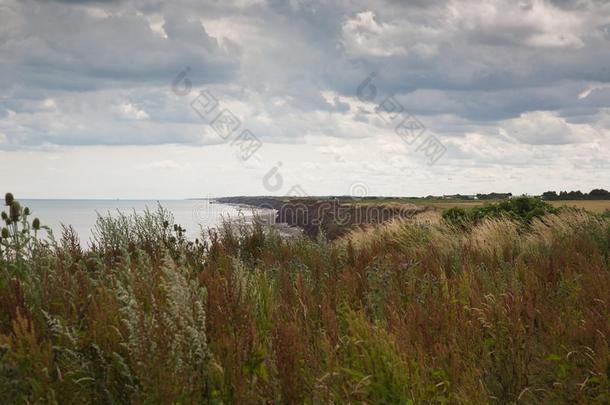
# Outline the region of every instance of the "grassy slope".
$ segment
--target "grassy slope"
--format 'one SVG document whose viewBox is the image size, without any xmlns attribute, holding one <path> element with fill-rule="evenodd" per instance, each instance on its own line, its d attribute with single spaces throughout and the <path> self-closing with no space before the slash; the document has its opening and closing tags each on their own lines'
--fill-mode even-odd
<svg viewBox="0 0 610 405">
<path fill-rule="evenodd" d="M 431 224 L 396 221 L 382 227 L 352 233 L 333 243 L 303 239 L 284 241 L 257 228 L 244 227 L 240 235 L 228 226 L 204 245 L 185 242 L 163 212 L 142 217 L 109 218 L 99 223 L 94 252 L 83 252 L 69 232 L 58 245 L 37 246 L 19 259 L 5 249 L 0 264 L 0 397 L 4 402 L 191 403 L 334 403 L 608 403 L 610 399 L 610 302 L 610 222 L 585 213 L 566 213 L 534 221 L 530 228 L 505 220 L 485 221 L 470 230 L 455 229 L 437 221 Z"/>
</svg>

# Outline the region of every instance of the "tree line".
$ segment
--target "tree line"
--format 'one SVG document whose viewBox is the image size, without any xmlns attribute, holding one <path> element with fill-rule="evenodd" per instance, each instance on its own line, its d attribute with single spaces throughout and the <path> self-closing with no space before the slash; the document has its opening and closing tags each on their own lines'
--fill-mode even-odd
<svg viewBox="0 0 610 405">
<path fill-rule="evenodd" d="M 547 191 L 542 194 L 541 197 L 546 200 L 603 200 L 610 199 L 610 192 L 604 189 L 593 189 L 588 193 L 584 193 L 579 190 L 575 191 L 561 191 L 558 193 L 555 191 Z"/>
</svg>

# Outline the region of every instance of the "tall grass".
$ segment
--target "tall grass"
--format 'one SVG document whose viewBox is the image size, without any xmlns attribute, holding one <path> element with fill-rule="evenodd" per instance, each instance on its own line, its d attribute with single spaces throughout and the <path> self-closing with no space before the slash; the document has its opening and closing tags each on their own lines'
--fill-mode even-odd
<svg viewBox="0 0 610 405">
<path fill-rule="evenodd" d="M 483 220 L 467 228 L 442 221 L 396 221 L 380 227 L 356 231 L 335 242 L 302 238 L 286 240 L 259 225 L 226 226 L 209 232 L 196 242 L 187 241 L 163 208 L 140 216 L 99 217 L 92 249 L 83 249 L 69 227 L 57 241 L 34 242 L 25 223 L 16 229 L 22 242 L 15 241 L 15 227 L 0 240 L 0 397 L 3 403 L 300 403 L 610 403 L 610 219 L 581 212 L 565 212 L 532 218 L 527 228 L 507 217 Z"/>
</svg>

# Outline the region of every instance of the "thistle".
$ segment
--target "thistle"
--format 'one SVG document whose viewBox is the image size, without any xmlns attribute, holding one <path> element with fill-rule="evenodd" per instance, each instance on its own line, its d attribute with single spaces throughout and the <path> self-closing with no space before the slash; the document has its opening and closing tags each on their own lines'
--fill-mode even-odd
<svg viewBox="0 0 610 405">
<path fill-rule="evenodd" d="M 23 215 L 25 216 L 29 216 L 31 213 L 30 209 L 28 208 L 30 207 L 25 207 L 23 211 Z"/>
<path fill-rule="evenodd" d="M 3 239 L 8 239 L 10 235 L 9 234 L 9 230 L 5 227 L 3 227 L 1 231 L 1 235 Z"/>
<path fill-rule="evenodd" d="M 37 218 L 35 218 L 32 223 L 32 226 L 34 230 L 39 230 L 40 228 L 40 220 Z"/>
<path fill-rule="evenodd" d="M 1 216 L 2 220 L 6 221 L 8 220 L 8 216 L 6 212 L 2 211 Z"/>
<path fill-rule="evenodd" d="M 13 222 L 17 222 L 18 221 L 21 214 L 21 207 L 19 202 L 15 200 L 14 199 L 10 205 L 10 218 Z"/>
<path fill-rule="evenodd" d="M 14 198 L 13 194 L 9 192 L 5 194 L 5 205 L 10 207 L 14 200 Z"/>
</svg>

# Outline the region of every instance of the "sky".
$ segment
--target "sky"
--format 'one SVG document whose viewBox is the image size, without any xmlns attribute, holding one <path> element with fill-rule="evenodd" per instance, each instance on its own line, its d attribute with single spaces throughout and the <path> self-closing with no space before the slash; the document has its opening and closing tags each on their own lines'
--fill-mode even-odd
<svg viewBox="0 0 610 405">
<path fill-rule="evenodd" d="M 366 0 L 231 0 L 213 1 L 191 0 L 155 1 L 0 0 L 0 192 L 11 191 L 21 198 L 149 198 L 158 199 L 244 195 L 372 195 L 414 196 L 500 192 L 539 194 L 547 190 L 610 188 L 610 2 L 603 0 Z"/>
</svg>

